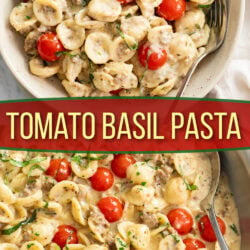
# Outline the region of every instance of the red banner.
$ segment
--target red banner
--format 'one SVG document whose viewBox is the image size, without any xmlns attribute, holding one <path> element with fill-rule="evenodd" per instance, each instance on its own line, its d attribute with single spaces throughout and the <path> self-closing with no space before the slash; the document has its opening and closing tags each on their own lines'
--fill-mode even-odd
<svg viewBox="0 0 250 250">
<path fill-rule="evenodd" d="M 250 102 L 210 100 L 177 100 L 162 98 L 128 98 L 124 99 L 106 98 L 88 98 L 84 99 L 38 100 L 0 103 L 0 148 L 12 148 L 40 150 L 80 151 L 107 152 L 155 152 L 178 151 L 205 150 L 244 148 L 250 147 L 250 133 L 249 129 L 250 119 Z"/>
</svg>

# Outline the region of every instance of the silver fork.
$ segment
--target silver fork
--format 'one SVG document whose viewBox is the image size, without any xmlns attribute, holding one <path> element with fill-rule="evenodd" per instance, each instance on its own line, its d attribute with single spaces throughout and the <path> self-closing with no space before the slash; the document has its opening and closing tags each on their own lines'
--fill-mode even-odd
<svg viewBox="0 0 250 250">
<path fill-rule="evenodd" d="M 190 68 L 182 82 L 182 83 L 176 95 L 176 97 L 182 97 L 187 86 L 195 70 L 200 62 L 206 57 L 217 50 L 221 47 L 225 39 L 228 23 L 228 0 L 215 0 L 207 14 L 207 22 L 211 30 L 210 33 L 210 38 L 205 50 L 195 61 Z"/>
</svg>

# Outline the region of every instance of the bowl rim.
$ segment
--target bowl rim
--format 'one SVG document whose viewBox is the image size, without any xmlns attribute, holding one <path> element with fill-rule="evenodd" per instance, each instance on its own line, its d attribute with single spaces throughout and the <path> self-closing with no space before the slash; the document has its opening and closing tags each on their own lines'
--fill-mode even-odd
<svg viewBox="0 0 250 250">
<path fill-rule="evenodd" d="M 207 88 L 206 92 L 201 95 L 200 97 L 205 97 L 214 87 L 219 81 L 222 77 L 226 70 L 233 56 L 235 50 L 240 38 L 243 28 L 245 12 L 245 0 L 241 0 L 237 3 L 239 3 L 239 15 L 237 28 L 235 31 L 233 42 L 232 40 L 231 43 L 228 55 L 224 63 L 221 68 L 220 73 L 217 74 L 213 81 Z M 9 59 L 7 51 L 4 49 L 5 47 L 1 38 L 0 41 L 0 54 L 11 72 L 19 84 L 24 88 L 32 95 L 36 98 L 43 98 L 45 97 L 37 88 L 31 87 L 34 85 L 30 84 L 27 84 L 27 82 L 21 75 L 16 72 L 11 60 Z M 0 28 L 0 33 L 4 34 L 4 33 Z M 228 2 L 232 1 L 233 0 L 228 0 Z M 10 0 L 6 0 L 4 1 L 8 1 Z M 224 39 L 227 39 L 227 35 L 226 38 Z M 229 11 L 230 13 L 230 8 Z"/>
</svg>

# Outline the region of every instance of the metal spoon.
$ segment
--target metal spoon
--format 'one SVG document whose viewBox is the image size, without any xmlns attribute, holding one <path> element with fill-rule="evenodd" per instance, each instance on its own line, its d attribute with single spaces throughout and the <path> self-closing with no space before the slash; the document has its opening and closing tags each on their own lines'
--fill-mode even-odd
<svg viewBox="0 0 250 250">
<path fill-rule="evenodd" d="M 216 235 L 218 242 L 220 246 L 221 250 L 229 250 L 229 249 L 221 232 L 216 217 L 214 207 L 214 198 L 219 184 L 220 176 L 220 162 L 219 155 L 216 151 L 216 153 L 209 153 L 209 157 L 211 162 L 212 168 L 212 180 L 210 189 L 208 194 L 205 198 L 201 203 L 201 208 L 206 212 L 209 217 L 212 226 Z"/>
<path fill-rule="evenodd" d="M 206 57 L 217 50 L 221 47 L 225 39 L 228 23 L 228 0 L 215 0 L 211 7 L 206 16 L 208 25 L 210 28 L 210 38 L 205 50 L 195 61 L 190 68 L 182 82 L 182 83 L 176 95 L 176 97 L 182 97 L 187 86 L 191 78 L 199 63 Z"/>
</svg>

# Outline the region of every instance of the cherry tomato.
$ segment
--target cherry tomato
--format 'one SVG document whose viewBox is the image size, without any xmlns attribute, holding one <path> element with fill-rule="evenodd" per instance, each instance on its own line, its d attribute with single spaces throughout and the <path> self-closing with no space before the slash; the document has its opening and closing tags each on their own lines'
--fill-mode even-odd
<svg viewBox="0 0 250 250">
<path fill-rule="evenodd" d="M 53 242 L 60 246 L 62 248 L 66 246 L 64 245 L 71 244 L 77 244 L 78 242 L 77 231 L 74 227 L 67 225 L 60 225 L 57 229 L 57 231 L 52 240 L 52 242 Z"/>
<path fill-rule="evenodd" d="M 217 239 L 215 234 L 208 216 L 206 215 L 199 220 L 198 227 L 202 238 L 207 241 L 210 242 L 215 242 Z M 217 221 L 218 223 L 222 234 L 224 235 L 226 231 L 226 227 L 224 222 L 221 218 L 217 217 Z"/>
<path fill-rule="evenodd" d="M 109 189 L 113 185 L 114 181 L 114 177 L 112 172 L 108 169 L 103 167 L 99 167 L 96 172 L 90 179 L 92 187 L 92 188 L 98 191 L 105 191 Z"/>
<path fill-rule="evenodd" d="M 179 19 L 183 16 L 186 9 L 186 1 L 184 0 L 163 0 L 161 4 L 158 6 L 157 10 L 157 14 L 162 17 L 169 21 L 173 21 Z"/>
<path fill-rule="evenodd" d="M 132 2 L 134 2 L 134 0 L 117 0 L 122 4 L 128 4 Z"/>
<path fill-rule="evenodd" d="M 138 53 L 139 60 L 142 66 L 146 67 L 151 70 L 156 70 L 163 66 L 167 61 L 167 52 L 163 49 L 156 49 L 158 48 L 153 49 L 149 46 L 146 44 L 144 44 L 139 48 Z"/>
<path fill-rule="evenodd" d="M 183 241 L 186 246 L 186 250 L 197 250 L 201 248 L 205 248 L 206 247 L 204 243 L 201 241 L 197 239 L 189 238 L 184 239 Z"/>
<path fill-rule="evenodd" d="M 128 167 L 136 162 L 134 158 L 130 155 L 126 154 L 118 154 L 120 155 L 115 155 L 115 156 L 111 163 L 111 168 L 115 175 L 121 178 L 126 178 L 126 172 Z"/>
<path fill-rule="evenodd" d="M 169 212 L 167 216 L 169 220 L 170 223 L 180 235 L 184 235 L 188 233 L 192 230 L 193 223 L 193 219 L 191 215 L 188 211 L 184 209 L 178 208 L 179 209 L 174 209 Z"/>
<path fill-rule="evenodd" d="M 49 167 L 46 171 L 46 174 L 53 177 L 55 179 L 59 182 L 67 179 L 71 173 L 71 167 L 70 162 L 65 159 L 53 159 L 50 161 L 50 165 Z"/>
<path fill-rule="evenodd" d="M 124 89 L 117 89 L 119 90 L 115 90 L 108 92 L 111 94 L 115 96 L 119 96 L 119 93 Z"/>
<path fill-rule="evenodd" d="M 107 197 L 100 199 L 97 205 L 103 214 L 107 221 L 111 223 L 120 220 L 123 214 L 123 206 L 122 204 L 117 198 L 113 197 Z"/>
<path fill-rule="evenodd" d="M 55 61 L 60 58 L 57 55 L 57 53 L 65 50 L 62 44 L 55 33 L 49 32 L 50 33 L 46 33 L 40 36 L 38 42 L 37 41 L 37 46 L 38 52 L 41 58 L 46 61 L 51 62 Z"/>
</svg>

